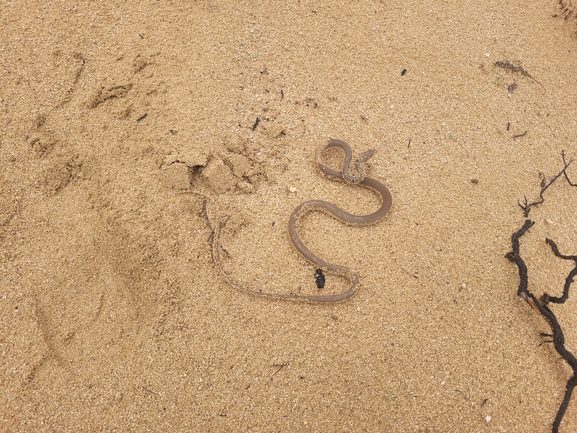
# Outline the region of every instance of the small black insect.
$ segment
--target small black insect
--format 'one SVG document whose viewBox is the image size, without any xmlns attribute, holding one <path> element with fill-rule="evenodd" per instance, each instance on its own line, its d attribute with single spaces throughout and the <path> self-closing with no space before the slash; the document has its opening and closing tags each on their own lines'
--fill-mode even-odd
<svg viewBox="0 0 577 433">
<path fill-rule="evenodd" d="M 317 288 L 321 289 L 324 288 L 325 284 L 325 276 L 322 270 L 320 268 L 315 271 L 315 279 L 317 287 Z"/>
</svg>

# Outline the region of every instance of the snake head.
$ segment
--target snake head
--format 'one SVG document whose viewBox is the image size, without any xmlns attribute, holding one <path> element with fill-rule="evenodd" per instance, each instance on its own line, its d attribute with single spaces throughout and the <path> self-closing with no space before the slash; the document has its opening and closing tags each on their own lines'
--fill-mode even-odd
<svg viewBox="0 0 577 433">
<path fill-rule="evenodd" d="M 367 151 L 360 155 L 358 159 L 357 158 L 357 162 L 362 163 L 366 162 L 369 159 L 380 149 L 368 149 Z"/>
</svg>

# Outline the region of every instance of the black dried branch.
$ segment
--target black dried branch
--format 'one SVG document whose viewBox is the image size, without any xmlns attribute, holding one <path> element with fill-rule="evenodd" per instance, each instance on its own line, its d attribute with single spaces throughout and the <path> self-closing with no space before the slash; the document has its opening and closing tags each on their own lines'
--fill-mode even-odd
<svg viewBox="0 0 577 433">
<path fill-rule="evenodd" d="M 534 223 L 533 221 L 527 219 L 521 229 L 514 233 L 511 238 L 512 246 L 512 251 L 507 253 L 506 257 L 517 265 L 519 270 L 520 282 L 519 288 L 517 294 L 521 296 L 548 321 L 552 331 L 552 338 L 555 349 L 564 360 L 569 364 L 573 371 L 572 377 L 567 381 L 565 395 L 556 415 L 552 428 L 552 433 L 558 433 L 560 425 L 568 407 L 574 389 L 577 384 L 577 359 L 565 346 L 565 341 L 562 329 L 555 315 L 547 305 L 548 302 L 554 302 L 552 298 L 545 294 L 541 303 L 529 290 L 528 283 L 528 274 L 527 267 L 520 255 L 520 242 L 519 240 Z M 553 241 L 547 239 L 547 242 L 551 247 L 556 256 L 565 259 L 575 260 L 576 264 L 576 268 L 572 270 L 566 280 L 566 286 L 564 292 L 564 296 L 568 294 L 569 287 L 577 270 L 577 256 L 566 256 L 559 253 L 557 246 Z"/>
<path fill-rule="evenodd" d="M 521 229 L 514 233 L 511 238 L 512 246 L 512 252 L 507 253 L 505 257 L 516 264 L 519 270 L 519 277 L 520 281 L 517 295 L 522 297 L 528 301 L 528 271 L 526 265 L 520 256 L 520 245 L 519 238 L 524 235 L 527 230 L 534 225 L 533 221 L 527 219 Z"/>
<path fill-rule="evenodd" d="M 559 429 L 560 424 L 565 414 L 571 399 L 572 393 L 574 389 L 577 384 L 577 374 L 573 373 L 575 374 L 568 380 L 564 397 L 562 404 L 561 404 L 553 424 L 553 433 L 557 433 Z"/>
<path fill-rule="evenodd" d="M 565 260 L 573 260 L 576 266 L 571 270 L 566 279 L 564 287 L 563 294 L 561 297 L 555 297 L 551 296 L 546 293 L 543 294 L 542 299 L 545 304 L 548 304 L 549 302 L 556 303 L 564 303 L 568 299 L 570 287 L 574 280 L 573 279 L 577 274 L 577 255 L 564 255 L 560 253 L 556 244 L 552 239 L 546 238 L 546 243 L 550 245 L 554 254 L 558 257 Z"/>
<path fill-rule="evenodd" d="M 518 204 L 524 212 L 524 216 L 528 218 L 531 207 L 535 207 L 544 202 L 543 194 L 561 175 L 565 174 L 567 169 L 573 161 L 573 157 L 567 162 L 565 159 L 564 150 L 562 154 L 564 165 L 563 169 L 556 175 L 551 178 L 547 183 L 543 179 L 541 185 L 540 195 L 540 200 L 531 203 L 530 204 L 525 196 L 523 203 L 518 202 Z"/>
<path fill-rule="evenodd" d="M 571 367 L 573 371 L 572 377 L 568 380 L 564 397 L 556 415 L 552 428 L 552 433 L 558 433 L 561 422 L 566 412 L 574 389 L 577 384 L 577 359 L 570 351 L 566 349 L 563 331 L 554 314 L 545 304 L 542 304 L 529 292 L 530 299 L 540 312 L 548 321 L 551 327 L 553 335 L 553 343 L 556 350 L 561 356 Z"/>
</svg>

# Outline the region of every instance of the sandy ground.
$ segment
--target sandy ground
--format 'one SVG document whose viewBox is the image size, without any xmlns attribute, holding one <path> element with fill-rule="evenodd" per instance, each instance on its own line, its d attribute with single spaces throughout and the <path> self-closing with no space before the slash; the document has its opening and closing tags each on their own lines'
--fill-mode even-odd
<svg viewBox="0 0 577 433">
<path fill-rule="evenodd" d="M 125 431 L 376 432 L 548 432 L 572 372 L 540 334 L 550 328 L 517 294 L 517 268 L 503 256 L 511 249 L 510 236 L 525 222 L 517 200 L 539 197 L 540 173 L 547 178 L 562 169 L 561 150 L 577 158 L 577 42 L 575 22 L 562 18 L 556 1 L 407 2 L 403 1 L 281 2 L 191 2 L 154 1 L 129 5 L 122 2 L 0 2 L 0 354 L 0 430 L 7 432 Z M 372 192 L 326 179 L 314 168 L 315 149 L 332 137 L 347 141 L 357 155 L 370 147 L 381 148 L 368 164 L 368 174 L 386 184 L 393 194 L 393 207 L 383 222 L 367 227 L 350 227 L 317 212 L 301 221 L 301 237 L 322 259 L 354 268 L 362 278 L 359 294 L 342 304 L 314 305 L 261 299 L 228 287 L 211 258 L 210 229 L 202 209 L 202 196 L 181 193 L 195 190 L 209 197 L 207 212 L 213 224 L 232 216 L 222 234 L 223 268 L 233 279 L 253 289 L 279 293 L 317 294 L 313 267 L 292 248 L 287 235 L 287 220 L 294 207 L 308 199 L 326 199 L 354 213 L 369 213 L 380 204 Z M 543 239 L 553 238 L 565 254 L 577 254 L 577 190 L 560 180 L 545 193 L 546 202 L 530 212 L 536 224 L 521 241 L 532 291 L 559 294 L 572 264 L 555 258 Z M 576 301 L 554 308 L 565 328 L 568 349 L 577 351 Z M 577 402 L 572 402 L 560 431 L 577 431 Z M 348 281 L 329 274 L 323 294 L 346 290 Z M 497 60 L 520 66 L 530 75 L 494 66 Z M 335 168 L 340 164 L 337 153 L 327 160 Z M 577 166 L 567 171 L 577 179 Z"/>
</svg>

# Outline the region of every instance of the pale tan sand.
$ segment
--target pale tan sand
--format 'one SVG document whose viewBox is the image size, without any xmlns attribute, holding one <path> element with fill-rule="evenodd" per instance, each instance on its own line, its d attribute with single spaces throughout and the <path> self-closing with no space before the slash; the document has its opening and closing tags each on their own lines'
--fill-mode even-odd
<svg viewBox="0 0 577 433">
<path fill-rule="evenodd" d="M 0 7 L 0 276 L 0 432 L 122 431 L 385 432 L 549 432 L 571 371 L 539 334 L 550 328 L 517 294 L 518 269 L 506 259 L 512 233 L 524 223 L 517 199 L 538 197 L 540 171 L 549 177 L 561 169 L 561 149 L 577 158 L 577 42 L 574 22 L 558 17 L 557 1 L 517 2 L 296 1 L 270 2 L 212 0 L 216 7 L 198 2 L 1 2 Z M 235 279 L 253 288 L 279 292 L 317 293 L 312 268 L 289 244 L 286 227 L 292 208 L 308 199 L 325 199 L 357 213 L 371 212 L 379 203 L 371 193 L 326 180 L 314 169 L 314 151 L 331 137 L 347 141 L 357 154 L 371 147 L 381 147 L 368 166 L 368 174 L 389 186 L 394 207 L 382 223 L 364 228 L 347 227 L 319 213 L 302 221 L 302 239 L 322 258 L 354 268 L 361 276 L 361 289 L 355 298 L 339 305 L 308 305 L 257 299 L 226 286 L 212 262 L 201 197 L 178 193 L 195 188 L 217 200 L 221 216 L 234 215 L 222 241 L 230 256 L 224 267 Z M 565 254 L 577 254 L 577 191 L 562 180 L 548 190 L 545 203 L 530 213 L 536 224 L 522 240 L 532 291 L 560 293 L 571 263 L 556 260 L 543 239 L 551 237 Z M 574 292 L 567 305 L 554 307 L 565 328 L 568 349 L 577 352 L 577 306 Z M 560 431 L 577 431 L 577 402 L 572 402 Z M 542 85 L 523 75 L 493 66 L 496 61 L 517 62 Z M 348 282 L 328 275 L 326 294 L 344 289 Z M 577 179 L 577 165 L 568 171 Z"/>
</svg>

